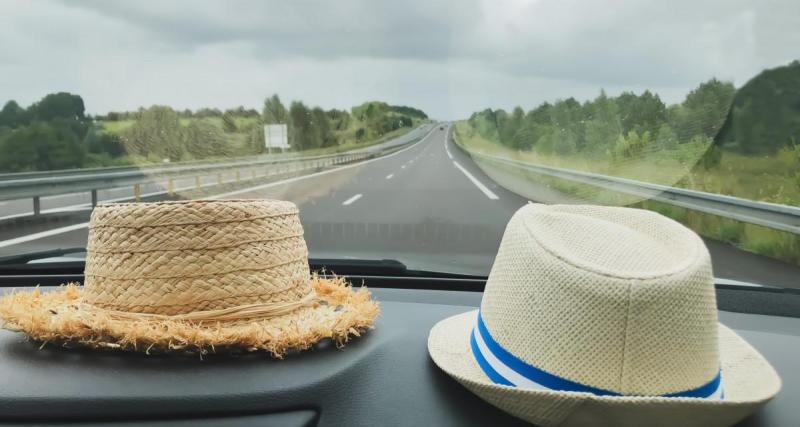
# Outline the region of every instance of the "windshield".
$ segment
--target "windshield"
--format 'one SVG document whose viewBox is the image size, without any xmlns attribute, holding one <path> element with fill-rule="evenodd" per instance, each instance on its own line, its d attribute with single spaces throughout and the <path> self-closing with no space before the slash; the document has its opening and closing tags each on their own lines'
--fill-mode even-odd
<svg viewBox="0 0 800 427">
<path fill-rule="evenodd" d="M 715 276 L 730 282 L 800 288 L 800 4 L 796 1 L 608 1 L 518 0 L 514 1 L 390 2 L 259 2 L 185 1 L 2 2 L 0 17 L 0 257 L 38 263 L 80 258 L 77 252 L 53 250 L 86 247 L 90 211 L 96 203 L 211 198 L 276 198 L 298 204 L 311 258 L 346 260 L 394 260 L 413 270 L 488 276 L 507 221 L 525 203 L 581 203 L 636 207 L 657 211 L 686 225 L 704 238 L 713 258 Z M 44 257 L 18 256 L 42 250 Z"/>
</svg>

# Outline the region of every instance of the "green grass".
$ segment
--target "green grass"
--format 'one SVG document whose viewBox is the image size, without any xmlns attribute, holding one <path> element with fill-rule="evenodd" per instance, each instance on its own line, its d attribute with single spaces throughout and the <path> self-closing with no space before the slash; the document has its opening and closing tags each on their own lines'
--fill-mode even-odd
<svg viewBox="0 0 800 427">
<path fill-rule="evenodd" d="M 100 121 L 100 127 L 106 132 L 118 135 L 122 134 L 126 130 L 132 126 L 137 121 L 133 120 L 122 120 L 118 121 Z"/>
<path fill-rule="evenodd" d="M 456 124 L 456 141 L 467 151 L 478 152 L 540 164 L 593 172 L 729 195 L 751 199 L 796 205 L 800 204 L 800 181 L 797 174 L 800 169 L 800 157 L 794 158 L 795 153 L 786 150 L 769 157 L 748 157 L 735 153 L 723 152 L 718 166 L 705 169 L 694 161 L 681 162 L 662 155 L 646 157 L 635 161 L 615 165 L 605 160 L 592 161 L 578 156 L 544 156 L 537 153 L 515 151 L 480 136 L 464 121 Z M 565 194 L 596 204 L 637 207 L 655 211 L 678 221 L 706 237 L 731 244 L 744 250 L 795 264 L 800 266 L 800 235 L 691 210 L 661 202 L 639 198 L 584 184 L 577 183 L 514 168 L 503 169 L 527 180 L 551 187 Z"/>
<path fill-rule="evenodd" d="M 797 265 L 800 265 L 800 235 L 773 229 L 687 209 L 652 200 L 647 200 L 632 206 L 655 211 L 678 221 L 706 237 L 731 244 L 744 250 Z"/>
<path fill-rule="evenodd" d="M 467 122 L 460 122 L 455 126 L 458 137 L 468 150 L 476 151 L 535 164 L 567 168 L 679 187 L 755 200 L 786 204 L 796 206 L 800 205 L 800 149 L 785 149 L 771 156 L 749 156 L 722 150 L 719 164 L 705 169 L 700 160 L 709 147 L 682 144 L 677 150 L 650 150 L 633 159 L 615 160 L 602 153 L 579 153 L 567 155 L 543 154 L 532 151 L 517 151 L 484 138 L 472 129 Z"/>
<path fill-rule="evenodd" d="M 415 122 L 413 127 L 400 128 L 374 139 L 358 141 L 355 138 L 356 129 L 363 125 L 354 119 L 346 130 L 334 132 L 341 143 L 334 146 L 298 151 L 289 151 L 286 155 L 299 157 L 339 153 L 368 147 L 402 135 L 416 128 L 421 122 Z M 253 126 L 260 125 L 260 120 L 256 118 L 246 118 L 236 117 L 237 132 L 226 133 L 231 151 L 230 157 L 240 157 L 248 155 L 250 136 L 248 132 Z M 149 157 L 125 155 L 115 158 L 106 155 L 90 154 L 86 160 L 86 167 L 95 167 L 129 165 L 141 165 L 161 163 L 161 159 L 154 156 Z M 105 132 L 121 135 L 134 124 L 136 120 L 123 120 L 119 121 L 101 121 L 98 126 Z M 222 119 L 218 117 L 206 117 L 200 119 L 222 129 Z M 180 118 L 181 126 L 188 126 L 191 120 L 199 120 L 197 119 Z M 209 158 L 203 160 L 214 160 Z"/>
</svg>

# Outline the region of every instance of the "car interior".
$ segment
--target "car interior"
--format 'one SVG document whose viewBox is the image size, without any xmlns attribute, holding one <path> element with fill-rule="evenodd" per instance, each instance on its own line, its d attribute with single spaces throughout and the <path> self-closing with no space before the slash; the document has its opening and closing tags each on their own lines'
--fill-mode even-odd
<svg viewBox="0 0 800 427">
<path fill-rule="evenodd" d="M 264 2 L 120 0 L 87 2 L 0 0 L 0 242 L 0 426 L 600 426 L 693 426 L 800 427 L 800 37 L 800 2 L 511 0 Z M 763 369 L 761 378 L 734 377 L 742 365 Z M 727 360 L 719 353 L 734 341 L 741 351 Z M 469 329 L 448 329 L 473 310 Z"/>
</svg>

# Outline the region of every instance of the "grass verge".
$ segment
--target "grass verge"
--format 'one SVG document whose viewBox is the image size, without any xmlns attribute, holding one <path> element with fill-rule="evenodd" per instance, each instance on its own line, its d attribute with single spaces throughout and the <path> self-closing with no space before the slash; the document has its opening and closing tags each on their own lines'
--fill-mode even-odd
<svg viewBox="0 0 800 427">
<path fill-rule="evenodd" d="M 730 244 L 743 250 L 787 262 L 796 265 L 800 265 L 800 235 L 692 210 L 653 200 L 643 200 L 609 190 L 510 167 L 498 165 L 502 169 L 523 179 L 545 186 L 572 197 L 584 200 L 588 203 L 617 206 L 628 206 L 646 209 L 658 212 L 679 222 L 705 237 Z M 526 154 L 504 148 L 493 142 L 481 138 L 477 133 L 471 134 L 466 123 L 462 122 L 456 126 L 456 143 L 468 152 L 479 152 L 521 160 L 532 161 Z M 545 163 L 550 165 L 621 176 L 625 174 L 594 170 L 578 167 L 574 163 L 569 166 L 570 159 L 559 164 Z M 761 183 L 756 179 L 744 193 L 753 194 Z M 750 169 L 764 166 L 756 162 Z M 658 173 L 656 167 L 651 170 L 654 174 Z M 628 177 L 643 180 L 641 176 Z M 740 197 L 747 197 L 740 194 L 731 194 Z"/>
</svg>

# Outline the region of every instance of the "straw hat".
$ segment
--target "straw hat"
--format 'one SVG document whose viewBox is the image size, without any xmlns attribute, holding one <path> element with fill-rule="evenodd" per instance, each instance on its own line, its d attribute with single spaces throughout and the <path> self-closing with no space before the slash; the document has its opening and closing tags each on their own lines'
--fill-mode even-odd
<svg viewBox="0 0 800 427">
<path fill-rule="evenodd" d="M 519 210 L 508 224 L 484 292 L 480 309 L 445 319 L 432 328 L 428 342 L 429 354 L 438 366 L 484 400 L 517 417 L 542 426 L 730 426 L 771 399 L 780 390 L 780 380 L 774 369 L 754 348 L 718 321 L 710 257 L 700 237 L 681 225 L 654 212 L 627 208 L 528 204 Z"/>
<path fill-rule="evenodd" d="M 223 349 L 249 351 L 265 350 L 278 357 L 292 349 L 305 349 L 323 338 L 332 338 L 339 344 L 371 327 L 379 309 L 365 288 L 355 291 L 341 278 L 329 279 L 310 275 L 305 241 L 296 206 L 289 202 L 269 200 L 241 200 L 109 204 L 97 206 L 91 214 L 84 286 L 67 285 L 52 292 L 15 292 L 0 298 L 0 316 L 8 329 L 19 330 L 39 341 L 153 352 L 186 351 L 203 353 Z"/>
</svg>

